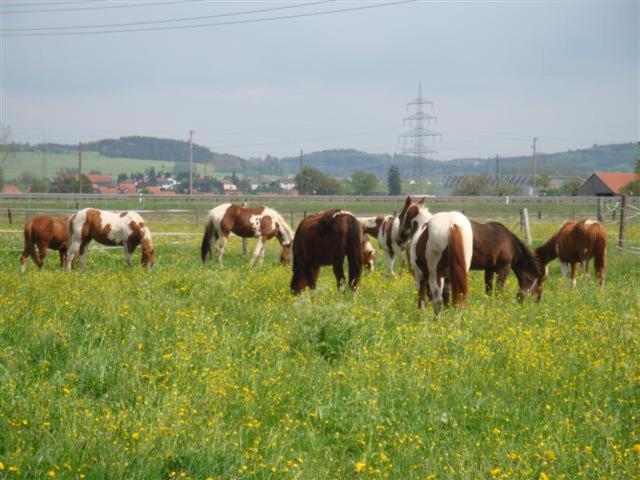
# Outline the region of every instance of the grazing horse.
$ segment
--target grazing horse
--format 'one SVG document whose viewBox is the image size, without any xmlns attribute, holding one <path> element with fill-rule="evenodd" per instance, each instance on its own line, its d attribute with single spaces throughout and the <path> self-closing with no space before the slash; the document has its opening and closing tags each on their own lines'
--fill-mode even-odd
<svg viewBox="0 0 640 480">
<path fill-rule="evenodd" d="M 345 288 L 345 277 L 343 267 L 345 255 L 348 259 L 349 275 L 349 285 L 352 290 L 357 290 L 360 277 L 363 257 L 362 228 L 359 222 L 351 213 L 337 209 L 306 216 L 298 226 L 293 243 L 293 274 L 290 286 L 293 293 L 298 294 L 307 287 L 315 289 L 321 266 L 332 265 L 338 288 L 342 293 Z"/>
<path fill-rule="evenodd" d="M 432 300 L 435 316 L 439 315 L 443 303 L 448 304 L 449 296 L 443 296 L 446 277 L 451 286 L 454 305 L 463 305 L 468 294 L 468 272 L 470 268 L 473 251 L 473 234 L 471 224 L 468 218 L 459 212 L 441 212 L 432 215 L 423 205 L 424 199 L 414 204 L 408 196 L 400 216 L 400 225 L 399 240 L 404 243 L 411 236 L 410 251 L 410 260 L 418 293 L 418 309 L 425 309 L 425 295 L 429 293 Z"/>
<path fill-rule="evenodd" d="M 259 255 L 261 265 L 264 259 L 265 242 L 275 236 L 282 246 L 280 261 L 282 265 L 288 265 L 293 237 L 293 233 L 290 227 L 278 212 L 266 206 L 251 208 L 224 203 L 209 211 L 201 247 L 201 257 L 204 264 L 210 260 L 212 247 L 215 247 L 219 265 L 222 265 L 222 257 L 228 237 L 231 233 L 243 238 L 258 237 L 257 243 L 250 261 L 250 266 L 254 264 Z"/>
<path fill-rule="evenodd" d="M 24 249 L 20 260 L 22 273 L 26 271 L 27 258 L 30 256 L 38 267 L 42 269 L 47 250 L 49 248 L 59 251 L 61 266 L 64 266 L 67 253 L 67 244 L 68 236 L 67 217 L 61 218 L 57 218 L 44 215 L 35 216 L 28 220 L 24 227 Z M 36 244 L 38 248 L 38 254 L 36 254 Z"/>
<path fill-rule="evenodd" d="M 399 231 L 399 221 L 398 217 L 392 215 L 380 216 L 371 217 L 358 217 L 363 229 L 363 232 L 376 238 L 380 247 L 383 252 L 389 275 L 394 276 L 393 269 L 396 256 L 402 261 L 402 255 L 403 249 L 398 243 L 397 239 Z"/>
<path fill-rule="evenodd" d="M 606 270 L 606 259 L 607 233 L 603 224 L 597 221 L 588 219 L 583 219 L 577 222 L 571 221 L 565 221 L 556 233 L 545 243 L 535 250 L 535 254 L 541 266 L 544 270 L 544 279 L 548 271 L 547 264 L 557 257 L 561 263 L 563 275 L 567 277 L 568 264 L 571 264 L 571 277 L 572 285 L 576 286 L 577 265 L 581 263 L 587 275 L 589 259 L 594 258 L 594 266 L 601 289 L 604 285 Z"/>
<path fill-rule="evenodd" d="M 88 208 L 77 211 L 72 215 L 68 222 L 69 238 L 69 247 L 65 265 L 66 270 L 70 270 L 73 259 L 79 252 L 80 263 L 82 267 L 86 266 L 87 247 L 90 241 L 94 240 L 101 244 L 109 246 L 122 245 L 124 249 L 127 266 L 131 266 L 131 257 L 136 247 L 140 244 L 142 252 L 141 263 L 150 271 L 154 263 L 154 250 L 150 231 L 139 214 L 132 211 L 119 213 Z"/>
<path fill-rule="evenodd" d="M 528 292 L 539 300 L 541 295 L 540 284 L 541 270 L 533 253 L 517 236 L 500 223 L 496 222 L 490 222 L 485 224 L 471 221 L 473 233 L 473 254 L 471 264 L 471 270 L 485 270 L 485 290 L 487 295 L 491 295 L 493 287 L 493 276 L 497 273 L 497 287 L 502 290 L 510 269 L 515 273 L 519 286 L 518 300 L 523 300 Z"/>
<path fill-rule="evenodd" d="M 367 234 L 364 234 L 362 238 L 362 265 L 366 266 L 369 271 L 373 272 L 375 267 L 375 250 L 372 245 Z"/>
</svg>

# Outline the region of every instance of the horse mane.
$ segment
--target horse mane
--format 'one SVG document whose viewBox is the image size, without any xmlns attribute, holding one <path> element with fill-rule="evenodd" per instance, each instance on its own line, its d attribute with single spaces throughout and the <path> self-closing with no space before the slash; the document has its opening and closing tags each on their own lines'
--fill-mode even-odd
<svg viewBox="0 0 640 480">
<path fill-rule="evenodd" d="M 518 248 L 520 254 L 517 263 L 529 271 L 534 272 L 537 277 L 542 276 L 542 270 L 536 257 L 529 247 L 516 235 L 505 227 L 503 226 Z"/>
<path fill-rule="evenodd" d="M 288 237 L 288 242 L 282 242 L 292 244 L 294 237 L 294 232 L 288 224 L 281 215 L 280 213 L 268 207 L 264 207 L 270 209 L 270 215 L 274 218 L 272 219 L 278 222 L 284 232 L 286 237 Z"/>
</svg>

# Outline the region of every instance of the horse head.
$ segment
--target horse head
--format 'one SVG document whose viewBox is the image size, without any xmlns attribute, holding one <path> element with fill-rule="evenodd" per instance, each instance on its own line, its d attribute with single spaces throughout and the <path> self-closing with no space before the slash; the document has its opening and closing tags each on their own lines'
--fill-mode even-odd
<svg viewBox="0 0 640 480">
<path fill-rule="evenodd" d="M 150 272 L 154 264 L 154 249 L 150 234 L 145 234 L 140 243 L 141 249 L 142 250 L 141 263 L 144 267 L 145 265 Z"/>
<path fill-rule="evenodd" d="M 369 240 L 368 234 L 364 234 L 362 238 L 362 264 L 365 265 L 368 270 L 372 272 L 374 271 L 375 263 L 375 250 Z"/>
<path fill-rule="evenodd" d="M 284 243 L 282 244 L 282 248 L 279 259 L 282 266 L 287 266 L 290 264 L 291 258 L 292 246 L 292 242 L 288 242 L 290 243 Z"/>
<path fill-rule="evenodd" d="M 399 222 L 399 231 L 397 241 L 401 248 L 405 246 L 419 225 L 416 221 L 421 213 L 428 213 L 428 209 L 423 206 L 426 201 L 426 197 L 422 197 L 421 199 L 414 203 L 409 195 L 407 196 L 403 208 L 398 216 Z"/>
</svg>

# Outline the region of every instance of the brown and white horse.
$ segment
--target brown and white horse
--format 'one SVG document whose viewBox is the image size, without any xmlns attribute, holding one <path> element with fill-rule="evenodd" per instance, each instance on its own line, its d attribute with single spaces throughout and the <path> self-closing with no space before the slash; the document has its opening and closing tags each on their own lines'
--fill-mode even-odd
<svg viewBox="0 0 640 480">
<path fill-rule="evenodd" d="M 87 248 L 90 241 L 94 240 L 101 244 L 109 246 L 120 245 L 124 247 L 125 257 L 127 265 L 131 266 L 131 257 L 136 247 L 140 244 L 142 252 L 141 263 L 150 271 L 154 263 L 154 250 L 150 231 L 139 214 L 132 211 L 119 213 L 88 208 L 75 212 L 70 218 L 68 223 L 69 235 L 69 246 L 65 266 L 66 270 L 70 270 L 72 261 L 78 253 L 81 266 L 86 266 Z"/>
<path fill-rule="evenodd" d="M 473 233 L 473 253 L 471 265 L 471 270 L 485 270 L 485 291 L 488 296 L 492 293 L 494 274 L 497 274 L 497 287 L 502 290 L 510 270 L 513 270 L 519 285 L 518 299 L 523 300 L 526 294 L 530 294 L 539 300 L 541 296 L 540 282 L 541 270 L 533 253 L 516 235 L 499 222 L 490 222 L 485 224 L 471 221 Z"/>
<path fill-rule="evenodd" d="M 293 238 L 293 233 L 290 227 L 278 212 L 266 206 L 251 208 L 226 203 L 220 205 L 209 211 L 201 246 L 201 257 L 204 264 L 210 260 L 212 247 L 215 247 L 219 265 L 222 265 L 222 257 L 228 237 L 231 233 L 243 238 L 257 237 L 258 240 L 249 265 L 253 265 L 258 257 L 262 264 L 264 257 L 265 242 L 275 236 L 283 247 L 280 256 L 280 263 L 288 266 Z"/>
<path fill-rule="evenodd" d="M 443 212 L 432 214 L 422 205 L 423 201 L 413 204 L 408 196 L 400 216 L 400 227 L 399 240 L 404 243 L 411 235 L 410 252 L 410 259 L 418 294 L 418 309 L 425 309 L 425 295 L 430 292 L 435 315 L 439 316 L 443 302 L 447 305 L 448 299 L 443 294 L 446 277 L 451 286 L 454 305 L 462 305 L 466 300 L 469 287 L 468 276 L 473 250 L 473 234 L 471 224 L 468 218 L 459 212 Z"/>
<path fill-rule="evenodd" d="M 572 286 L 576 285 L 577 264 L 582 263 L 584 270 L 588 275 L 588 263 L 590 259 L 594 258 L 594 266 L 598 279 L 600 287 L 604 286 L 606 271 L 606 261 L 607 231 L 603 224 L 597 221 L 588 219 L 583 219 L 577 222 L 571 221 L 565 221 L 556 233 L 546 242 L 535 250 L 535 254 L 541 266 L 545 271 L 545 278 L 548 270 L 547 264 L 557 257 L 561 263 L 563 275 L 567 277 L 568 265 L 571 264 L 571 276 Z"/>
<path fill-rule="evenodd" d="M 391 215 L 381 215 L 373 217 L 357 217 L 363 228 L 364 233 L 372 236 L 377 239 L 379 245 L 383 252 L 389 275 L 393 276 L 394 262 L 396 257 L 403 261 L 402 248 L 398 243 L 397 239 L 399 231 L 399 221 L 398 217 Z M 408 252 L 405 252 L 408 256 Z"/>
<path fill-rule="evenodd" d="M 363 238 L 362 228 L 355 216 L 345 211 L 335 209 L 306 216 L 298 226 L 293 243 L 293 274 L 290 286 L 293 293 L 298 294 L 307 287 L 315 289 L 321 266 L 332 265 L 338 288 L 342 292 L 345 288 L 345 278 L 343 266 L 346 255 L 349 269 L 349 285 L 352 290 L 357 290 L 361 274 L 363 254 L 362 242 Z"/>
<path fill-rule="evenodd" d="M 26 266 L 29 255 L 38 267 L 42 269 L 48 248 L 59 251 L 61 266 L 64 266 L 67 253 L 67 244 L 68 236 L 67 217 L 61 218 L 52 217 L 44 215 L 35 216 L 28 220 L 24 227 L 24 249 L 20 260 L 22 273 L 26 271 Z M 38 254 L 36 254 L 36 245 L 38 248 Z"/>
<path fill-rule="evenodd" d="M 375 268 L 375 250 L 372 245 L 367 234 L 364 234 L 362 238 L 362 265 L 366 266 L 369 271 L 373 272 Z"/>
</svg>

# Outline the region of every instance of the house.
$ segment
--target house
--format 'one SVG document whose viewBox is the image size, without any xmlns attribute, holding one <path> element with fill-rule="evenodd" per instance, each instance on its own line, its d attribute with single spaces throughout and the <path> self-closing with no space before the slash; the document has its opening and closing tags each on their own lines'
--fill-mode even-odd
<svg viewBox="0 0 640 480">
<path fill-rule="evenodd" d="M 578 196 L 610 196 L 621 195 L 620 190 L 633 181 L 640 178 L 640 174 L 632 173 L 608 172 L 594 172 L 578 190 Z"/>
<path fill-rule="evenodd" d="M 162 187 L 158 186 L 146 186 L 145 189 L 150 195 L 156 195 L 169 196 L 176 195 L 176 192 L 172 190 L 163 190 Z"/>
<path fill-rule="evenodd" d="M 289 191 L 295 188 L 297 184 L 285 181 L 280 181 L 279 183 L 279 187 L 284 190 Z"/>
<path fill-rule="evenodd" d="M 226 195 L 227 190 L 228 191 L 237 191 L 237 186 L 230 180 L 226 179 L 222 179 L 221 182 L 223 186 L 223 190 L 224 190 Z"/>
<path fill-rule="evenodd" d="M 17 194 L 21 193 L 21 192 L 17 186 L 12 184 L 5 184 L 2 189 L 2 193 L 13 194 Z"/>
<path fill-rule="evenodd" d="M 126 183 L 121 183 L 116 186 L 117 189 L 119 194 L 136 194 L 137 190 L 135 184 L 130 182 L 124 182 Z"/>
<path fill-rule="evenodd" d="M 87 175 L 87 177 L 92 184 L 108 186 L 112 186 L 113 180 L 110 176 L 101 174 L 91 174 Z"/>
</svg>

